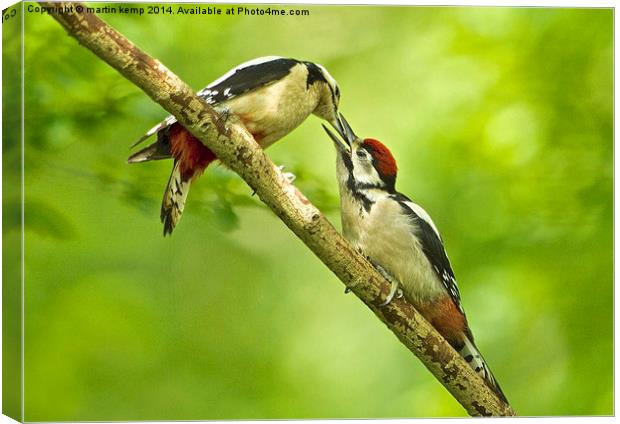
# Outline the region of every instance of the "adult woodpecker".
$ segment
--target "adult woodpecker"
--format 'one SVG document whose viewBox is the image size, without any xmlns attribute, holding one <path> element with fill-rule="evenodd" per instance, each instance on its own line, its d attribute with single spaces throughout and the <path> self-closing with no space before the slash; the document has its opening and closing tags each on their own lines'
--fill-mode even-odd
<svg viewBox="0 0 620 424">
<path fill-rule="evenodd" d="M 311 113 L 327 121 L 336 128 L 339 123 L 337 114 L 340 92 L 335 80 L 323 66 L 315 63 L 288 58 L 271 56 L 254 59 L 239 65 L 201 90 L 197 94 L 224 116 L 235 114 L 262 148 L 266 148 L 299 126 Z M 161 209 L 161 219 L 164 225 L 164 235 L 171 233 L 181 218 L 191 182 L 201 175 L 209 164 L 217 159 L 214 153 L 177 122 L 175 116 L 169 116 L 152 128 L 131 147 L 133 147 L 157 133 L 157 141 L 129 157 L 128 162 L 135 163 L 168 158 L 174 158 L 174 166 L 164 193 Z"/>
<path fill-rule="evenodd" d="M 429 214 L 421 207 L 395 189 L 397 170 L 396 162 L 388 148 L 377 140 L 369 138 L 362 140 L 355 135 L 341 114 L 342 124 L 340 134 L 346 145 L 324 126 L 337 149 L 337 173 L 341 202 L 341 218 L 344 237 L 359 251 L 368 257 L 371 262 L 391 283 L 391 290 L 382 307 L 390 302 L 400 287 L 404 296 L 444 337 L 485 381 L 490 388 L 504 401 L 508 401 L 475 344 L 461 302 L 459 290 L 439 233 Z"/>
</svg>

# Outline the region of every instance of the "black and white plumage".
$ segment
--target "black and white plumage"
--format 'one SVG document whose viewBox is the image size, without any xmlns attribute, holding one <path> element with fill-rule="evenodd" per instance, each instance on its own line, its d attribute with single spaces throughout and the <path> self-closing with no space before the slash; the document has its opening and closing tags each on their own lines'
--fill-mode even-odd
<svg viewBox="0 0 620 424">
<path fill-rule="evenodd" d="M 338 125 L 337 109 L 340 98 L 340 91 L 336 81 L 323 66 L 312 62 L 276 56 L 265 56 L 242 63 L 196 93 L 219 111 L 236 114 L 255 114 L 268 105 L 278 112 L 285 112 L 281 118 L 271 115 L 267 120 L 270 125 L 263 125 L 263 133 L 273 127 L 272 133 L 282 125 L 287 127 L 295 124 L 299 125 L 307 115 L 314 113 L 334 125 Z M 177 122 L 174 116 L 170 115 L 145 133 L 132 147 L 136 146 L 155 134 Z M 299 102 L 290 101 L 296 108 L 286 111 L 272 103 L 279 101 L 283 95 L 295 97 Z M 232 101 L 238 97 L 251 94 L 251 98 L 244 101 Z M 142 161 L 136 159 L 139 152 L 130 157 L 130 163 Z M 315 92 L 309 93 L 311 87 L 317 88 Z M 295 90 L 291 91 L 290 85 L 295 85 Z M 272 134 L 264 134 L 269 138 L 273 138 Z M 272 125 L 281 120 L 281 125 Z M 277 87 L 267 88 L 277 83 Z M 320 83 L 314 87 L 315 81 Z"/>
<path fill-rule="evenodd" d="M 431 218 L 426 211 L 412 201 L 401 193 L 395 193 L 389 196 L 400 205 L 404 214 L 410 217 L 415 226 L 418 228 L 417 237 L 419 237 L 423 251 L 431 264 L 437 276 L 460 311 L 464 313 L 461 301 L 459 289 L 450 263 L 443 245 L 441 237 Z"/>
<path fill-rule="evenodd" d="M 397 170 L 396 163 L 389 149 L 378 140 L 357 138 L 343 116 L 340 134 L 345 143 L 324 127 L 337 149 L 337 172 L 341 201 L 341 214 L 343 234 L 353 247 L 362 252 L 392 282 L 392 289 L 383 305 L 390 303 L 399 286 L 405 297 L 447 340 L 502 399 L 506 398 L 481 354 L 475 346 L 473 336 L 468 326 L 456 280 L 437 227 L 425 210 L 395 189 Z"/>
<path fill-rule="evenodd" d="M 268 56 L 255 59 L 244 63 L 231 70 L 201 90 L 197 94 L 224 116 L 235 115 L 252 135 L 262 148 L 266 148 L 292 131 L 312 114 L 324 119 L 334 126 L 339 125 L 337 111 L 340 95 L 337 83 L 324 67 L 316 63 L 274 56 Z M 217 158 L 210 150 L 181 126 L 174 116 L 169 116 L 145 133 L 134 146 L 157 133 L 157 139 L 154 143 L 132 155 L 128 161 L 134 163 L 174 157 L 175 165 L 164 195 L 161 214 L 165 234 L 170 233 L 180 220 L 191 181 L 201 174 L 208 165 Z M 176 181 L 176 186 L 170 186 Z"/>
</svg>

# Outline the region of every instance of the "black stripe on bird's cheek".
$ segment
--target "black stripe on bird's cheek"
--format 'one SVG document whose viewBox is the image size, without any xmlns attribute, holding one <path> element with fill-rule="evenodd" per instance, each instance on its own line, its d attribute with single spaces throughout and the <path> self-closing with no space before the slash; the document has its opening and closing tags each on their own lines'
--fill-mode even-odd
<svg viewBox="0 0 620 424">
<path fill-rule="evenodd" d="M 369 198 L 361 191 L 364 187 L 360 187 L 356 182 L 351 172 L 349 176 L 346 183 L 347 189 L 354 199 L 360 202 L 363 209 L 368 213 L 375 202 Z"/>
<path fill-rule="evenodd" d="M 375 202 L 371 200 L 367 197 L 363 195 L 361 195 L 360 194 L 359 199 L 362 203 L 362 206 L 367 213 L 371 211 L 370 210 L 374 204 Z"/>
<path fill-rule="evenodd" d="M 360 202 L 362 208 L 368 213 L 371 209 L 375 202 L 368 197 L 361 191 L 358 188 L 352 176 L 350 176 L 347 182 L 347 187 L 353 198 L 359 202 Z"/>
<path fill-rule="evenodd" d="M 349 191 L 355 200 L 359 201 L 361 203 L 361 207 L 368 213 L 374 204 L 375 202 L 366 196 L 361 190 L 371 188 L 378 188 L 377 186 L 366 184 L 360 184 L 355 181 L 353 174 L 353 170 L 354 166 L 352 162 L 351 157 L 345 154 L 346 152 L 340 154 L 343 163 L 348 172 L 348 177 L 346 183 L 347 190 Z"/>
<path fill-rule="evenodd" d="M 348 172 L 350 177 L 352 178 L 353 170 L 353 164 L 350 156 L 347 155 L 348 152 L 344 151 L 340 155 L 345 166 Z"/>
</svg>

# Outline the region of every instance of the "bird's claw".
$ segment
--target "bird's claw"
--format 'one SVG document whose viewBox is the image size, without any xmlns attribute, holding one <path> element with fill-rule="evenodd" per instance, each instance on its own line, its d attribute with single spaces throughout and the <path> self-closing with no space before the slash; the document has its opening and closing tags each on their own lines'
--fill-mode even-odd
<svg viewBox="0 0 620 424">
<path fill-rule="evenodd" d="M 400 299 L 404 297 L 404 293 L 402 289 L 399 287 L 396 294 L 395 298 L 398 299 Z"/>
<path fill-rule="evenodd" d="M 385 301 L 380 304 L 379 307 L 383 307 L 388 305 L 395 297 L 398 298 L 402 297 L 402 291 L 399 287 L 399 286 L 398 282 L 392 280 L 391 282 L 390 291 Z M 399 295 L 396 295 L 398 291 Z"/>
<path fill-rule="evenodd" d="M 403 297 L 403 291 L 399 288 L 399 284 L 397 280 L 392 277 L 384 268 L 380 266 L 376 266 L 376 268 L 383 277 L 387 279 L 390 283 L 390 290 L 387 297 L 385 301 L 380 304 L 379 307 L 383 307 L 388 305 L 395 297 L 399 298 Z"/>
<path fill-rule="evenodd" d="M 218 112 L 219 115 L 218 118 L 217 118 L 220 123 L 224 125 L 227 123 L 229 116 L 230 118 L 230 113 L 229 109 L 226 108 Z"/>
<path fill-rule="evenodd" d="M 284 172 L 283 175 L 289 184 L 294 182 L 296 178 L 296 176 L 292 173 L 288 172 Z"/>
<path fill-rule="evenodd" d="M 282 173 L 282 174 L 289 184 L 293 183 L 295 181 L 296 177 L 293 173 L 289 172 L 284 172 L 284 165 L 279 165 L 278 168 Z"/>
</svg>

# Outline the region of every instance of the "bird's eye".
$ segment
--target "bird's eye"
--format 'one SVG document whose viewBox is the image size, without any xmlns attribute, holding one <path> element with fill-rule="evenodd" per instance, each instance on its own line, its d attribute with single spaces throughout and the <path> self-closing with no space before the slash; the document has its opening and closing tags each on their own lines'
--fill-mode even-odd
<svg viewBox="0 0 620 424">
<path fill-rule="evenodd" d="M 335 94 L 336 98 L 340 99 L 340 92 L 339 87 L 336 87 L 335 92 Z"/>
<path fill-rule="evenodd" d="M 367 154 L 365 150 L 361 149 L 359 150 L 357 150 L 356 153 L 357 157 L 361 159 L 367 159 Z"/>
</svg>

